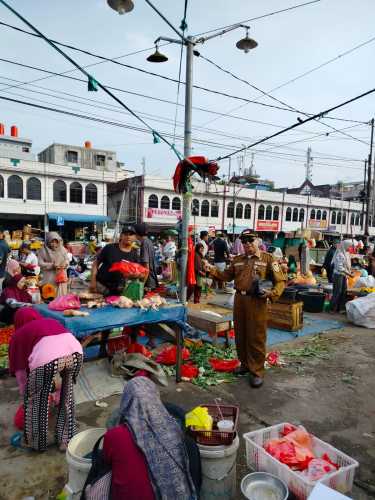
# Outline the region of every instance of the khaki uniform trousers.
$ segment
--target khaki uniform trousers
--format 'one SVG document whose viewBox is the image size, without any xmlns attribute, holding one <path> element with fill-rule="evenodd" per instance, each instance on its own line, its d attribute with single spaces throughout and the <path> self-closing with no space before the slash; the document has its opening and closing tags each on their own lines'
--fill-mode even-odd
<svg viewBox="0 0 375 500">
<path fill-rule="evenodd" d="M 235 338 L 238 357 L 244 367 L 248 368 L 250 372 L 256 376 L 262 377 L 264 372 L 264 364 L 266 356 L 267 320 L 267 301 L 268 300 L 236 293 L 234 301 L 233 318 L 234 322 Z"/>
</svg>

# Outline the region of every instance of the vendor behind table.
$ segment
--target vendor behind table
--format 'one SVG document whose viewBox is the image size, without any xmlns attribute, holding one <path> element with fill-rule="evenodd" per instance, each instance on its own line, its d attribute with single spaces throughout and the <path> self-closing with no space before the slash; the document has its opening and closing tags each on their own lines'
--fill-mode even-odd
<svg viewBox="0 0 375 500">
<path fill-rule="evenodd" d="M 42 272 L 42 276 L 41 285 L 50 284 L 57 285 L 58 293 L 59 296 L 67 294 L 67 279 L 65 283 L 61 281 L 57 283 L 56 278 L 58 273 L 67 269 L 69 262 L 68 254 L 63 245 L 61 236 L 56 231 L 47 233 L 44 247 L 38 252 L 38 263 Z"/>
</svg>

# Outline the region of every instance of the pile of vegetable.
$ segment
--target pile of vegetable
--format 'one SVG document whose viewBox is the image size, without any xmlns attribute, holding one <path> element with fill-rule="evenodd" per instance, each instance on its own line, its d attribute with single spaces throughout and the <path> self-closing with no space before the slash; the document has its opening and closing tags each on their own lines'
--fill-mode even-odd
<svg viewBox="0 0 375 500">
<path fill-rule="evenodd" d="M 8 350 L 9 346 L 6 344 L 1 344 L 0 347 L 0 369 L 7 369 L 8 367 Z"/>
</svg>

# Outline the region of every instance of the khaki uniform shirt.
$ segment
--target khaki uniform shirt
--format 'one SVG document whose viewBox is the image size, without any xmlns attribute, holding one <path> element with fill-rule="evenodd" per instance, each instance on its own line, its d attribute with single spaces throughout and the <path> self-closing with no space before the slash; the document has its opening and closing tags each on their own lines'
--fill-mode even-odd
<svg viewBox="0 0 375 500">
<path fill-rule="evenodd" d="M 244 255 L 236 256 L 226 270 L 222 272 L 215 268 L 211 270 L 211 275 L 224 281 L 230 281 L 234 280 L 234 286 L 237 291 L 250 291 L 253 283 L 254 279 L 265 280 L 270 280 L 273 284 L 271 291 L 271 300 L 277 300 L 282 293 L 285 287 L 285 283 L 287 279 L 278 262 L 268 253 L 259 251 L 258 253 L 251 256 Z"/>
</svg>

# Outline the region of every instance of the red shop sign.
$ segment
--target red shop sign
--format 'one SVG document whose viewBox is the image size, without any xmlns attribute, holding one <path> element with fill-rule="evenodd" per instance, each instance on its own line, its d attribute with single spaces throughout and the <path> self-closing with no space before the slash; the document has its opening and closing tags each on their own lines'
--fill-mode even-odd
<svg viewBox="0 0 375 500">
<path fill-rule="evenodd" d="M 258 220 L 256 226 L 256 231 L 271 232 L 278 232 L 279 230 L 279 221 L 265 220 Z"/>
</svg>

